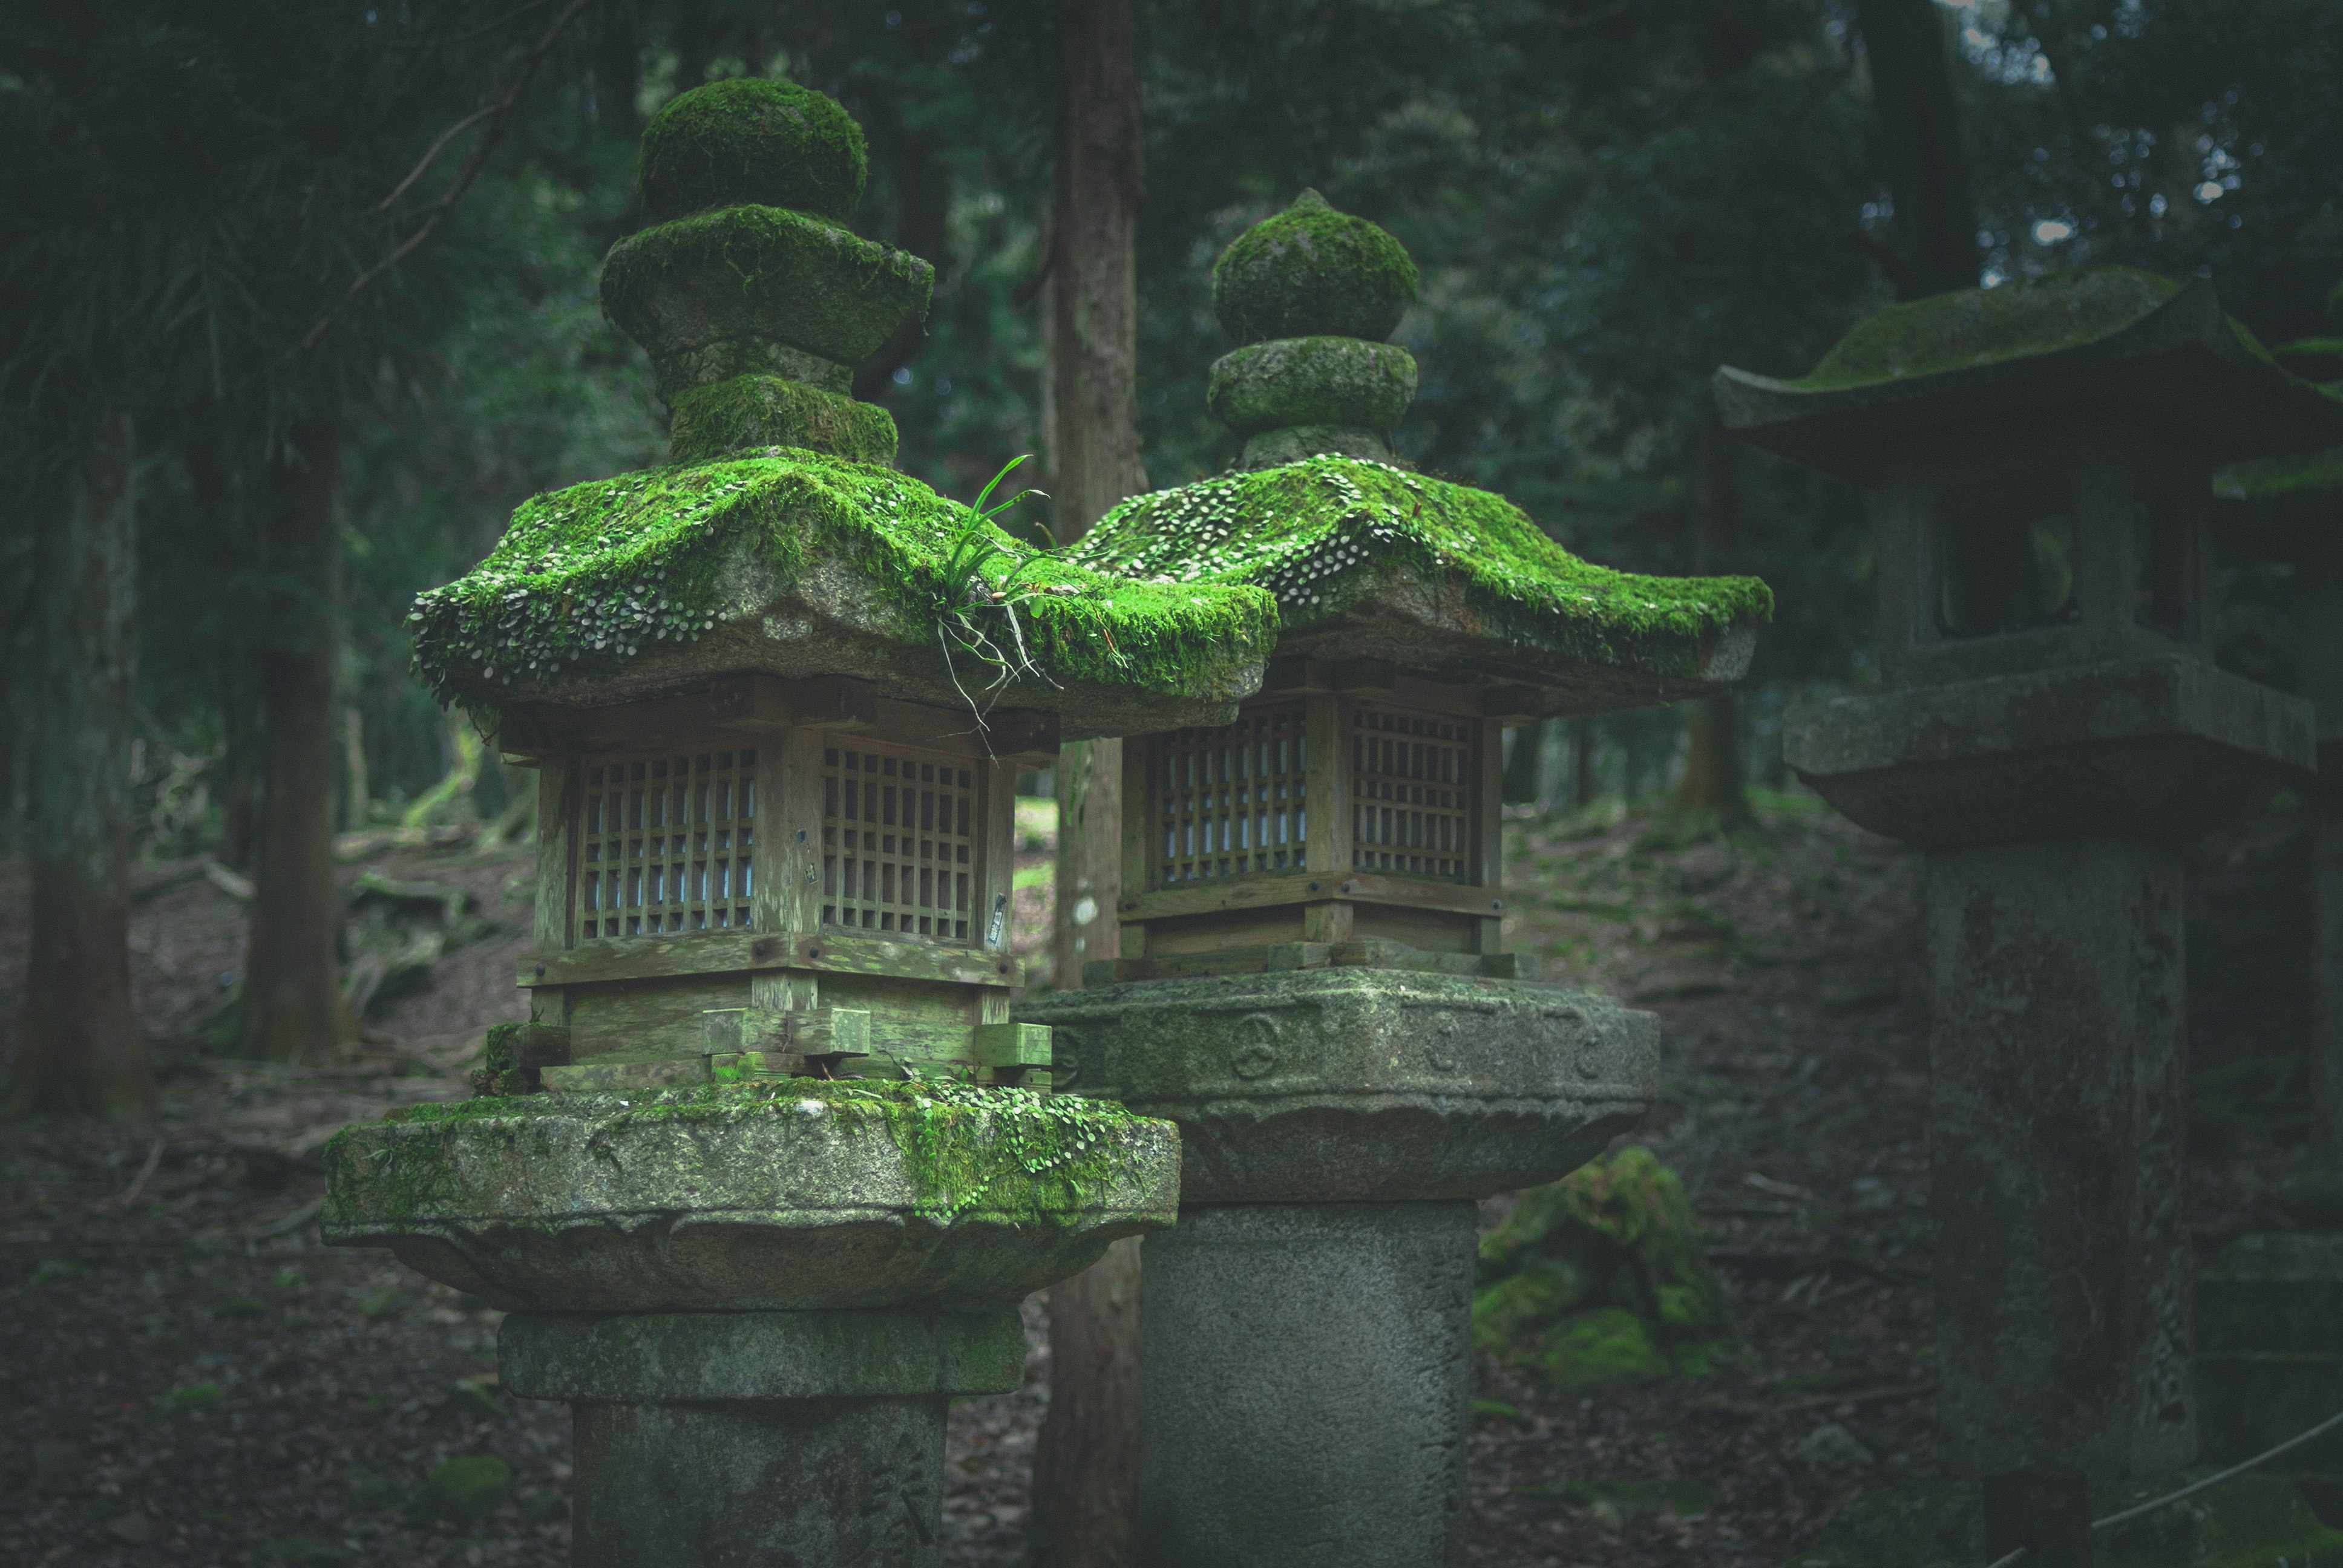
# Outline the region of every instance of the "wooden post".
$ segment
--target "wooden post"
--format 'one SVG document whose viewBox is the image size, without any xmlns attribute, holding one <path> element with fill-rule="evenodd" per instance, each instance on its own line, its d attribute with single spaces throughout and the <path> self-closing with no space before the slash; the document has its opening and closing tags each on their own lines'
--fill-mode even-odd
<svg viewBox="0 0 2343 1568">
<path fill-rule="evenodd" d="M 1308 818 L 1305 848 L 1308 869 L 1332 889 L 1353 871 L 1353 751 L 1347 717 L 1350 699 L 1340 693 L 1315 693 L 1305 699 L 1304 731 L 1307 768 L 1304 796 Z M 1349 901 L 1335 900 L 1305 906 L 1302 940 L 1312 943 L 1350 941 L 1353 933 L 1353 907 Z"/>
<path fill-rule="evenodd" d="M 1493 719 L 1480 722 L 1476 775 L 1473 782 L 1474 806 L 1471 867 L 1473 885 L 1486 890 L 1493 900 L 1502 899 L 1503 840 L 1502 800 L 1503 777 L 1503 729 Z M 1503 952 L 1503 920 L 1500 912 L 1478 918 L 1474 951 L 1486 955 Z"/>
</svg>

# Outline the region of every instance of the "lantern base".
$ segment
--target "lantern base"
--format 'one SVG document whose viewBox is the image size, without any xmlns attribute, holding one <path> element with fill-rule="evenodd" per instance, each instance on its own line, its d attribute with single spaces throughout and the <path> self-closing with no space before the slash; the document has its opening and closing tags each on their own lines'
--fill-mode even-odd
<svg viewBox="0 0 2343 1568">
<path fill-rule="evenodd" d="M 528 1397 L 568 1399 L 573 1408 L 576 1471 L 572 1560 L 577 1568 L 681 1568 L 713 1563 L 859 1563 L 873 1568 L 931 1568 L 937 1563 L 947 1408 L 951 1395 L 1010 1392 L 1022 1383 L 1025 1342 L 1015 1308 L 998 1306 L 963 1312 L 919 1311 L 509 1316 L 499 1333 L 499 1363 L 506 1388 Z"/>
<path fill-rule="evenodd" d="M 1463 1562 L 1471 1305 L 1477 1205 L 1468 1200 L 1425 1202 L 1232 1205 L 1185 1208 L 1179 1227 L 1145 1243 L 1144 1362 L 1136 1539 L 1140 1568 L 1267 1568 L 1324 1561 L 1358 1568 L 1433 1568 Z"/>
</svg>

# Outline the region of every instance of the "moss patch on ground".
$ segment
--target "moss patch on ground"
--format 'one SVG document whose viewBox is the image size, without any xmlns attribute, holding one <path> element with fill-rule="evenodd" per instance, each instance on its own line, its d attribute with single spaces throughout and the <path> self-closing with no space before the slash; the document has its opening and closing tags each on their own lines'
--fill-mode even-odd
<svg viewBox="0 0 2343 1568">
<path fill-rule="evenodd" d="M 916 1213 L 945 1224 L 974 1213 L 989 1221 L 1072 1222 L 1127 1164 L 1131 1151 L 1120 1133 L 1141 1121 L 1114 1102 L 1004 1087 L 978 1087 L 930 1080 L 901 1081 L 791 1078 L 665 1090 L 619 1097 L 547 1094 L 475 1098 L 401 1108 L 384 1120 L 455 1131 L 483 1121 L 593 1120 L 599 1136 L 615 1136 L 630 1124 L 716 1122 L 794 1111 L 805 1101 L 819 1101 L 847 1125 L 882 1129 L 896 1146 L 914 1183 Z M 416 1145 L 353 1176 L 378 1193 L 391 1190 L 418 1205 L 427 1201 L 437 1174 L 447 1167 L 437 1142 Z M 330 1171 L 354 1158 L 341 1146 L 362 1128 L 338 1134 L 322 1156 Z"/>
<path fill-rule="evenodd" d="M 1491 638 L 1561 657 L 1674 675 L 1694 674 L 1715 639 L 1735 625 L 1770 621 L 1775 601 L 1765 583 L 1751 578 L 1670 578 L 1627 574 L 1592 565 L 1568 553 L 1505 498 L 1370 460 L 1330 455 L 1132 498 L 1110 512 L 1072 552 L 1081 565 L 1164 584 L 1252 585 L 1272 592 L 1284 627 L 1300 632 L 1332 620 L 1387 580 L 1404 574 L 1457 587 Z"/>
<path fill-rule="evenodd" d="M 2070 348 L 2111 336 L 2153 313 L 2173 297 L 2181 286 L 2158 275 L 2129 267 L 2106 266 L 2059 272 L 1986 288 L 1956 291 L 1881 309 L 1855 327 L 1806 377 L 1784 385 L 1805 391 L 1835 390 L 1960 370 Z"/>
<path fill-rule="evenodd" d="M 1736 1353 L 1740 1342 L 1721 1283 L 1705 1258 L 1701 1235 L 1678 1178 L 1644 1148 L 1632 1146 L 1550 1185 L 1523 1194 L 1507 1221 L 1482 1240 L 1476 1267 L 1472 1331 L 1476 1350 L 1517 1362 L 1564 1394 L 1675 1374 L 1700 1375 Z"/>
<path fill-rule="evenodd" d="M 988 597 L 1009 572 L 1023 568 L 1018 587 L 1036 590 L 1015 605 L 1023 638 L 1039 668 L 1054 680 L 1083 679 L 1164 693 L 1208 688 L 1264 652 L 1277 625 L 1271 596 L 1245 584 L 1141 583 L 1061 560 L 978 521 L 969 508 L 891 468 L 800 449 L 775 447 L 721 460 L 629 473 L 539 496 L 524 504 L 490 557 L 459 580 L 420 595 L 409 618 L 417 673 L 442 700 L 498 702 L 518 682 L 609 675 L 659 641 L 687 642 L 712 631 L 725 616 L 761 617 L 764 605 L 727 603 L 720 585 L 728 569 L 745 558 L 763 566 L 782 588 L 801 582 L 818 564 L 838 562 L 858 574 L 897 617 L 902 643 L 938 657 L 938 621 L 956 610 L 1006 619 Z M 947 581 L 955 549 L 972 526 L 999 551 L 972 581 Z"/>
</svg>

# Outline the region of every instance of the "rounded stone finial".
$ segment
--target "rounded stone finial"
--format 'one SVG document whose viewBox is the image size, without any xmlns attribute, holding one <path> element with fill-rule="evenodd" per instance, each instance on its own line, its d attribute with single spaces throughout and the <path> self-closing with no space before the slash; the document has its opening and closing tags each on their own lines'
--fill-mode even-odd
<svg viewBox="0 0 2343 1568">
<path fill-rule="evenodd" d="M 1265 219 L 1234 240 L 1214 263 L 1212 285 L 1214 312 L 1222 327 L 1241 345 L 1283 338 L 1335 335 L 1380 341 L 1387 338 L 1417 293 L 1419 277 L 1413 262 L 1398 240 L 1372 221 L 1337 211 L 1314 189 L 1305 189 L 1286 210 Z"/>
<path fill-rule="evenodd" d="M 651 117 L 641 136 L 638 176 L 647 216 L 656 223 L 717 207 L 750 204 L 793 209 L 839 222 L 850 217 L 868 178 L 862 129 L 842 107 L 824 94 L 795 84 L 756 76 L 718 81 L 679 95 Z"/>
</svg>

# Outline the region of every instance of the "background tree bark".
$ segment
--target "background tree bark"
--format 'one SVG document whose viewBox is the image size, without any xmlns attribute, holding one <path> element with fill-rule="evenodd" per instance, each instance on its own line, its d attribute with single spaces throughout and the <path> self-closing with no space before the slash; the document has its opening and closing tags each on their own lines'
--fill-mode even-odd
<svg viewBox="0 0 2343 1568">
<path fill-rule="evenodd" d="M 344 1004 L 336 950 L 340 920 L 331 851 L 337 771 L 338 610 L 342 560 L 338 525 L 338 434 L 330 420 L 301 421 L 284 437 L 272 467 L 264 565 L 268 603 L 266 636 L 259 655 L 264 727 L 263 793 L 239 1030 L 243 1054 L 282 1062 L 308 1059 L 356 1036 L 357 1027 Z"/>
<path fill-rule="evenodd" d="M 1720 827 L 1730 831 L 1754 820 L 1746 795 L 1738 693 L 1725 692 L 1693 700 L 1687 714 L 1688 744 L 1685 769 L 1671 804 L 1675 810 L 1715 815 Z M 1738 541 L 1738 506 L 1735 448 L 1713 417 L 1701 427 L 1693 525 L 1692 568 L 1695 572 L 1715 571 Z"/>
<path fill-rule="evenodd" d="M 1133 0 L 1061 0 L 1057 15 L 1059 101 L 1048 278 L 1043 289 L 1045 432 L 1049 438 L 1054 535 L 1061 544 L 1075 541 L 1116 502 L 1146 487 L 1136 419 L 1136 229 L 1143 183 Z M 1111 1568 L 1130 1563 L 1137 1465 L 1141 1287 L 1138 1241 L 1119 1241 L 1101 1263 L 1051 1290 L 1051 1401 L 1035 1451 L 1030 1560 L 1035 1568 Z M 1115 956 L 1120 890 L 1121 741 L 1111 739 L 1069 744 L 1054 769 L 1061 816 L 1055 871 L 1054 983 L 1062 989 L 1081 985 L 1083 962 Z"/>
<path fill-rule="evenodd" d="M 1890 270 L 1900 298 L 1908 299 L 1977 286 L 1979 275 L 1976 212 L 1957 113 L 1943 16 L 1934 0 L 1857 0 L 1855 9 L 1869 71 L 1877 152 L 1894 206 Z"/>
<path fill-rule="evenodd" d="M 136 653 L 136 457 L 132 421 L 126 414 L 102 415 L 66 504 L 48 528 L 39 564 L 40 666 L 30 750 L 32 930 L 20 1037 L 0 1105 L 8 1114 L 82 1113 L 115 1120 L 145 1119 L 156 1095 L 132 1001 L 128 945 L 130 766 Z"/>
</svg>

